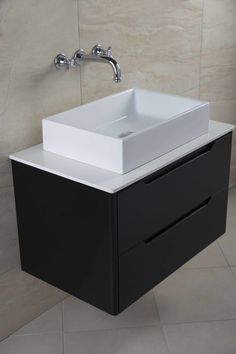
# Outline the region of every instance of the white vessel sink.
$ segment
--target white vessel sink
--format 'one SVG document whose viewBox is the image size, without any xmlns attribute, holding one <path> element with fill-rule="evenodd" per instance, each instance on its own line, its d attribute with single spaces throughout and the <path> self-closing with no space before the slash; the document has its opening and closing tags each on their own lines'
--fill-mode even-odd
<svg viewBox="0 0 236 354">
<path fill-rule="evenodd" d="M 209 103 L 183 97 L 157 92 L 138 89 L 131 89 L 115 95 L 107 97 L 49 117 L 43 120 L 43 146 L 45 150 L 89 164 L 123 174 L 184 144 L 208 132 L 209 114 Z"/>
</svg>

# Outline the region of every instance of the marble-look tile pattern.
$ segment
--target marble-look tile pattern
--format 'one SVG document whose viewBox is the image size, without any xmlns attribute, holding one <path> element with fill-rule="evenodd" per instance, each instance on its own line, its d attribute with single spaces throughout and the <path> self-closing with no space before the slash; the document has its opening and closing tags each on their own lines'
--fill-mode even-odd
<svg viewBox="0 0 236 354">
<path fill-rule="evenodd" d="M 236 100 L 227 100 L 223 101 L 214 101 L 210 103 L 210 109 L 211 119 L 219 121 L 223 121 L 231 124 L 236 125 Z M 236 138 L 235 133 L 233 133 L 232 146 L 231 162 L 230 181 L 230 185 L 233 186 L 236 182 Z"/>
<path fill-rule="evenodd" d="M 59 72 L 52 65 L 53 58 L 59 52 L 63 51 L 70 56 L 79 45 L 78 26 L 78 0 L 57 0 L 45 1 L 23 0 L 19 1 L 9 0 L 1 0 L 0 5 L 0 43 L 1 47 L 0 56 L 0 192 L 0 314 L 0 337 L 7 335 L 51 306 L 61 299 L 61 292 L 37 280 L 17 275 L 12 277 L 11 273 L 4 273 L 19 265 L 19 252 L 12 180 L 10 163 L 7 156 L 13 152 L 41 142 L 41 121 L 43 117 L 72 107 L 80 104 L 80 78 L 78 72 Z M 4 284 L 8 280 L 8 285 Z"/>
<path fill-rule="evenodd" d="M 234 124 L 236 124 L 236 37 L 236 19 L 235 15 L 236 9 L 236 2 L 233 0 L 220 1 L 222 0 L 204 0 L 202 37 L 201 73 L 200 80 L 200 98 L 212 101 L 211 112 L 212 119 L 220 120 Z M 233 142 L 230 181 L 230 185 L 236 184 L 236 141 L 234 137 Z"/>
<path fill-rule="evenodd" d="M 201 62 L 201 72 L 200 93 L 200 97 L 211 101 L 236 99 L 236 19 L 235 14 L 236 8 L 236 4 L 235 0 L 228 0 L 224 1 L 218 0 L 204 0 L 203 23 L 202 51 Z"/>
<path fill-rule="evenodd" d="M 0 340 L 4 338 L 38 316 L 52 306 L 61 301 L 67 296 L 67 294 L 44 282 L 18 269 L 16 269 L 5 273 L 0 278 Z M 0 350 L 0 354 L 5 353 Z"/>
<path fill-rule="evenodd" d="M 0 275 L 16 267 L 20 265 L 19 249 L 17 229 L 15 208 L 13 186 L 7 186 L 5 187 L 0 187 Z"/>
<path fill-rule="evenodd" d="M 80 91 L 79 76 L 74 72 L 59 72 L 52 65 L 53 58 L 58 52 L 63 51 L 70 56 L 73 52 L 75 47 L 79 45 L 78 38 L 77 0 L 63 1 L 65 0 L 42 1 L 38 2 L 23 0 L 19 4 L 10 0 L 10 1 L 0 28 L 1 37 L 7 47 L 1 50 L 0 57 L 1 66 L 0 73 L 9 72 L 7 83 L 1 81 L 0 85 L 7 87 L 1 107 L 0 122 L 1 126 L 0 135 L 0 148 L 1 154 L 6 156 L 10 153 L 41 141 L 41 121 L 43 117 L 80 104 Z M 5 63 L 11 67 L 6 68 Z"/>
<path fill-rule="evenodd" d="M 82 67 L 81 73 L 82 95 L 83 102 L 87 102 L 100 97 L 134 86 L 167 91 L 175 93 L 192 93 L 199 85 L 200 50 L 201 40 L 202 0 L 169 0 L 164 2 L 160 0 L 148 0 L 148 2 L 128 0 L 124 2 L 112 0 L 99 2 L 95 0 L 79 0 L 79 21 L 81 46 L 88 50 L 97 42 L 107 45 L 112 44 L 114 51 L 114 57 L 119 58 L 123 74 L 123 82 L 118 85 L 112 82 L 112 70 L 104 65 L 91 63 Z"/>
</svg>

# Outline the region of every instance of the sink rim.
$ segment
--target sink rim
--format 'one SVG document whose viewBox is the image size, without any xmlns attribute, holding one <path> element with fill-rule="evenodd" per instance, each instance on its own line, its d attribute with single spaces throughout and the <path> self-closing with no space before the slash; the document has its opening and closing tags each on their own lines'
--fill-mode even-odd
<svg viewBox="0 0 236 354">
<path fill-rule="evenodd" d="M 191 112 L 199 109 L 205 106 L 209 106 L 209 102 L 186 96 L 183 96 L 166 92 L 154 90 L 145 89 L 134 87 L 129 89 L 97 99 L 87 103 L 79 105 L 71 109 L 59 112 L 50 116 L 43 118 L 42 123 L 47 122 L 51 122 L 55 124 L 59 124 L 70 128 L 86 132 L 93 135 L 98 135 L 103 136 L 107 139 L 111 139 L 117 141 L 126 141 L 143 134 L 148 131 L 163 125 L 169 125 L 172 121 L 184 116 Z M 184 110 L 180 113 L 174 115 L 167 119 L 161 118 L 159 119 L 163 120 L 150 125 L 145 128 L 131 134 L 127 136 L 121 137 L 116 137 L 108 135 L 104 133 L 95 131 L 88 128 L 81 127 L 77 126 L 77 127 L 71 124 L 67 124 L 63 122 L 58 121 L 59 117 L 58 116 L 64 113 L 68 113 L 77 110 L 83 109 L 89 106 L 93 106 L 102 101 L 108 101 L 115 98 L 126 94 L 133 93 L 133 94 L 138 91 L 149 92 L 182 99 L 188 99 L 194 102 L 196 102 L 196 106 L 192 108 Z M 107 123 L 108 124 L 112 124 L 112 120 Z"/>
</svg>

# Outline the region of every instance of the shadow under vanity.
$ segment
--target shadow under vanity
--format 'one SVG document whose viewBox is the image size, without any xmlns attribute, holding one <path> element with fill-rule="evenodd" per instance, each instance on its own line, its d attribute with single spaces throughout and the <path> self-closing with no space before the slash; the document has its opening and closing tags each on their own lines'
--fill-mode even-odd
<svg viewBox="0 0 236 354">
<path fill-rule="evenodd" d="M 11 156 L 13 172 L 19 235 L 22 269 L 31 274 L 113 315 L 118 314 L 211 243 L 225 232 L 232 132 L 233 126 L 226 124 L 210 121 L 208 133 L 124 175 L 120 175 L 44 151 L 41 144 L 25 150 Z"/>
</svg>

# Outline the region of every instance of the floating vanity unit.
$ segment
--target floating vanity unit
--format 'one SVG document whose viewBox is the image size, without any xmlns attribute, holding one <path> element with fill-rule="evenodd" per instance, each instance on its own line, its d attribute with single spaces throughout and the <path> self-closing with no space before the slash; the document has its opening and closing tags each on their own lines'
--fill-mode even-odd
<svg viewBox="0 0 236 354">
<path fill-rule="evenodd" d="M 129 91 L 116 97 L 119 101 L 108 98 L 104 100 L 105 108 L 97 102 L 45 120 L 44 125 L 45 150 L 41 144 L 11 155 L 13 172 L 22 266 L 23 270 L 113 315 L 118 314 L 211 243 L 225 232 L 232 130 L 232 125 L 212 121 L 208 122 L 207 104 L 195 100 L 157 95 L 150 98 L 145 91 Z M 97 167 L 95 161 L 85 162 L 80 156 L 94 156 L 90 152 L 86 155 L 81 146 L 86 147 L 86 134 L 93 151 L 93 143 L 100 148 L 97 159 L 105 160 L 105 150 L 111 141 L 111 149 L 114 159 L 111 170 Z M 140 160 L 133 155 L 136 149 L 140 152 L 149 148 L 149 152 Z M 126 131 L 135 131 L 126 137 L 118 137 Z M 69 150 L 78 154 L 69 159 Z M 131 151 L 126 155 L 126 141 Z M 73 138 L 69 149 L 70 133 Z M 80 135 L 82 141 L 75 144 Z M 172 99 L 172 105 L 165 106 Z M 54 148 L 63 149 L 51 152 Z M 130 116 L 123 119 L 129 111 Z M 122 174 L 127 168 L 130 172 Z M 150 104 L 142 105 L 145 100 Z M 130 158 L 134 156 L 134 165 Z M 137 114 L 132 112 L 135 107 Z"/>
</svg>

